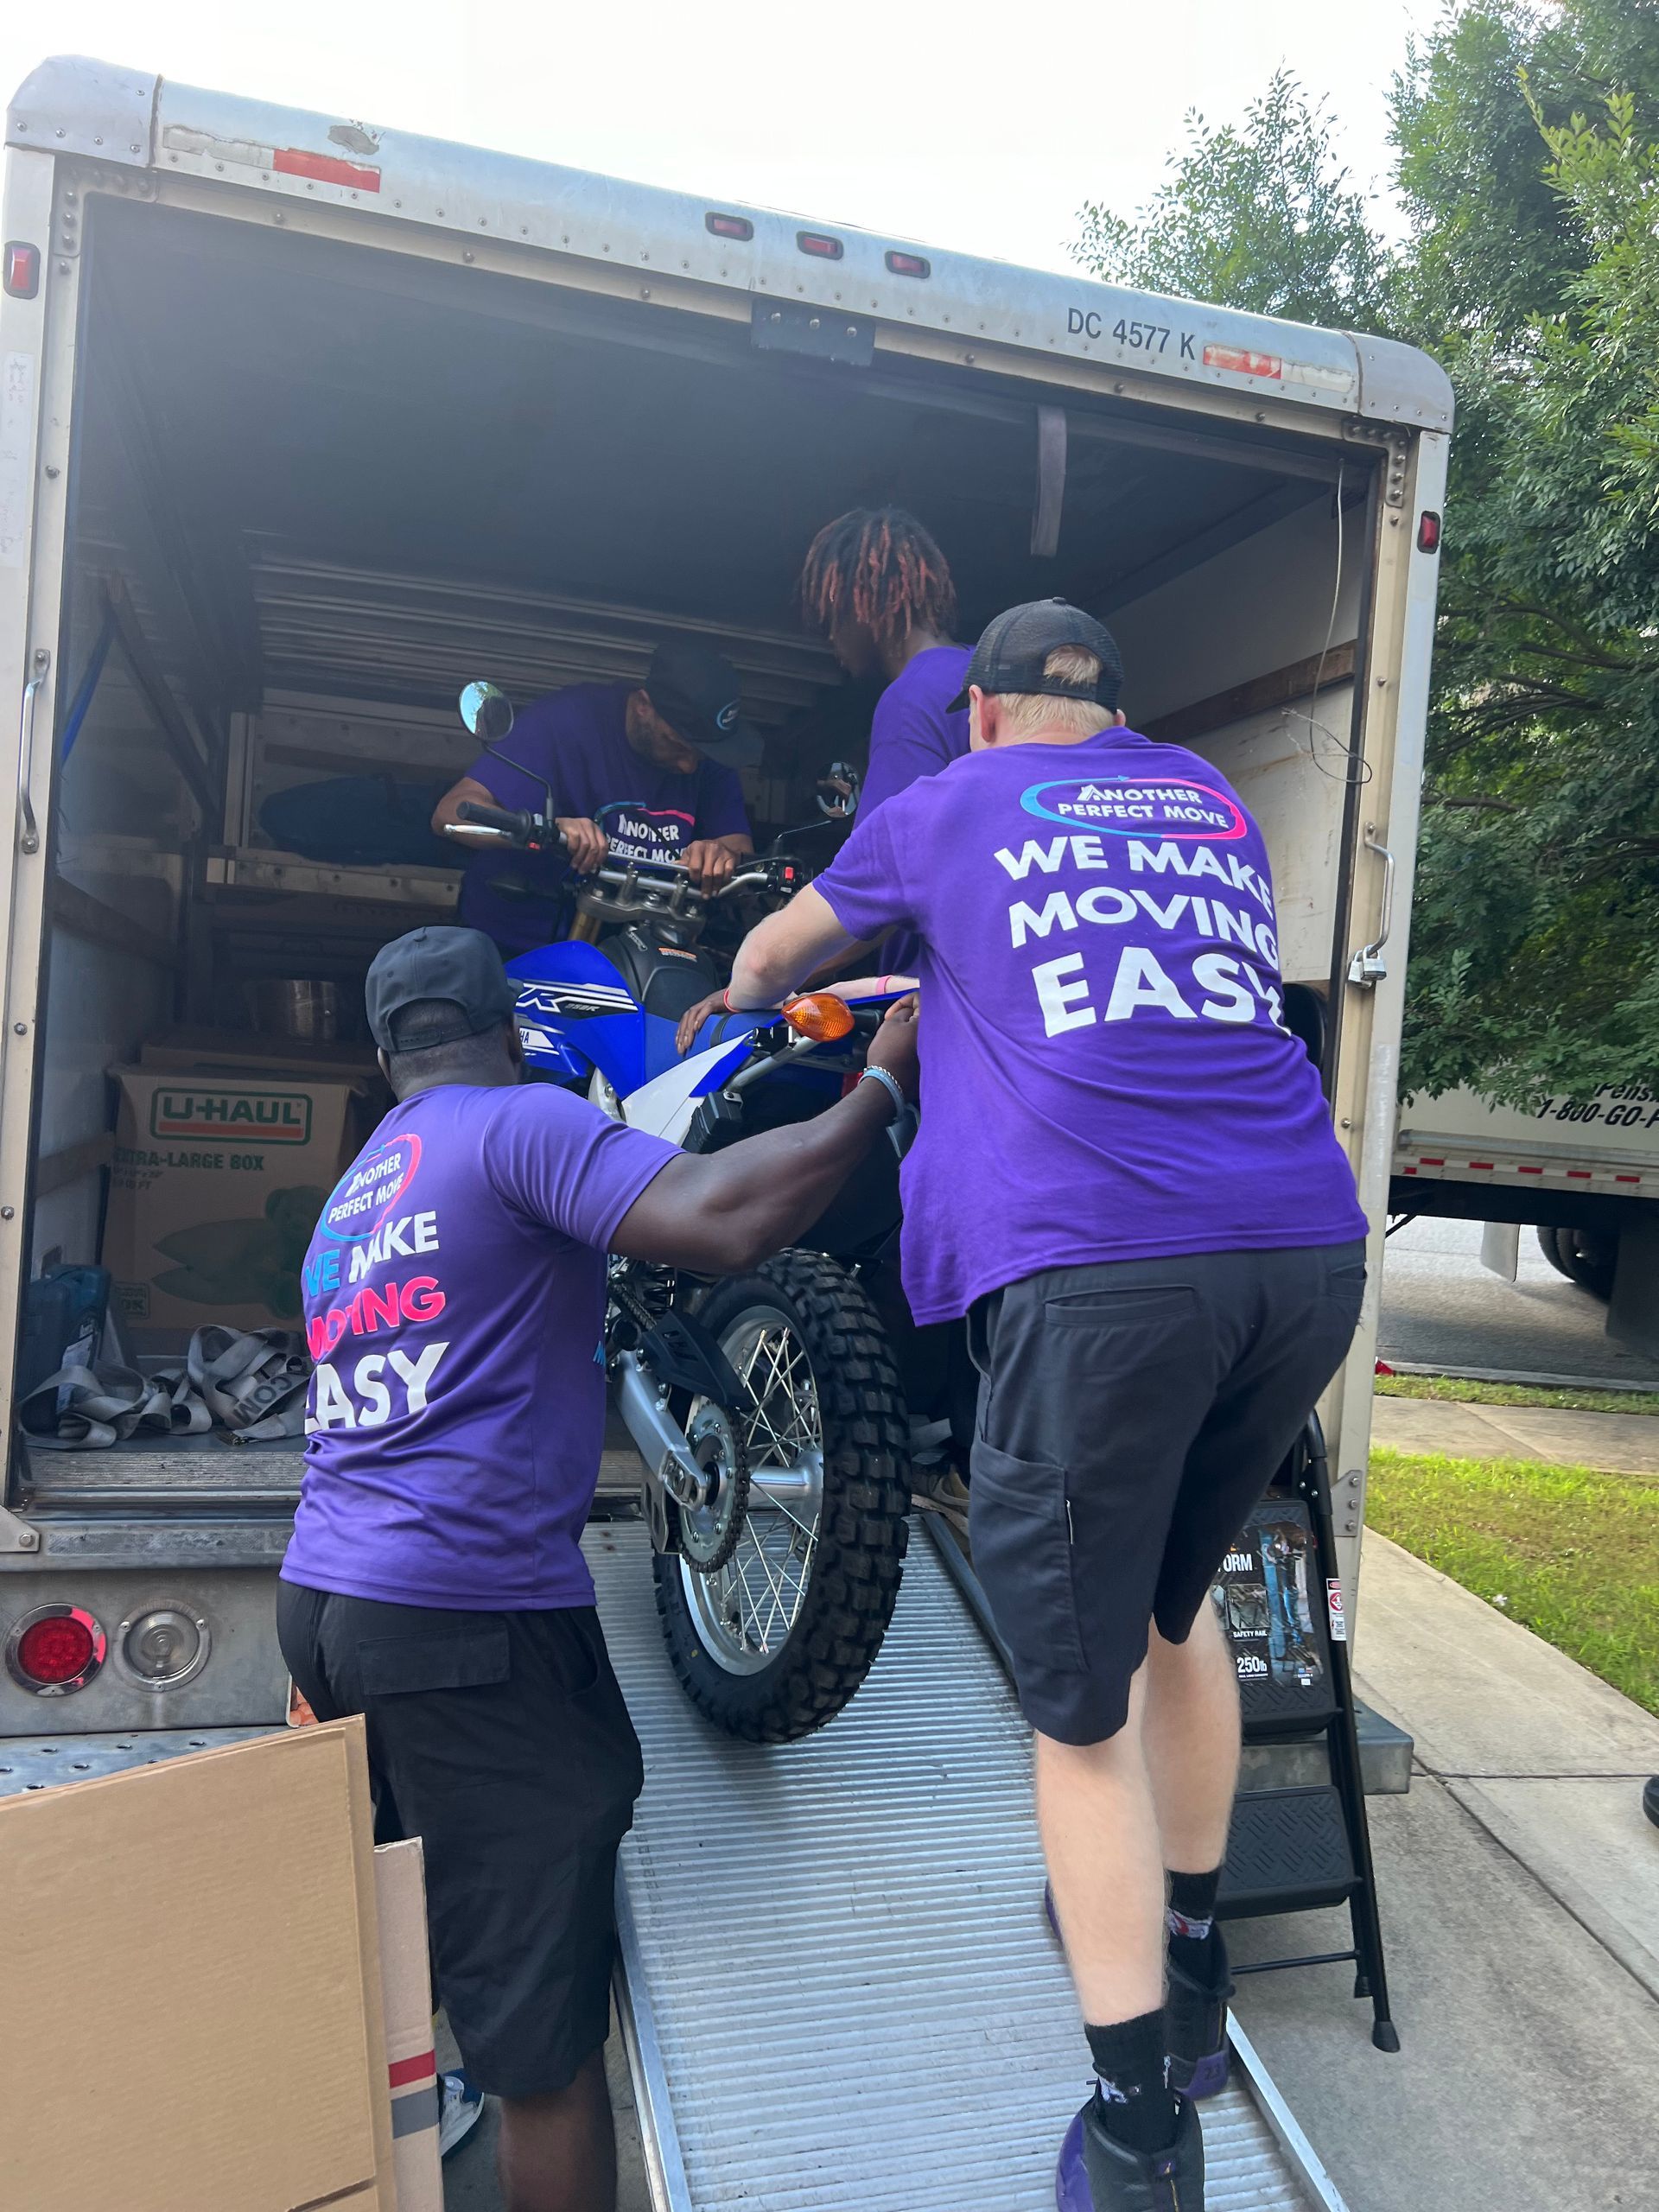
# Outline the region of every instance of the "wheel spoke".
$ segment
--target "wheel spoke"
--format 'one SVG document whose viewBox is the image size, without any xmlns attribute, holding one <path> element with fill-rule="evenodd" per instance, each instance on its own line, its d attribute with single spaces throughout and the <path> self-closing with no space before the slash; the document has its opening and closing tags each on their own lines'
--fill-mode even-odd
<svg viewBox="0 0 1659 2212">
<path fill-rule="evenodd" d="M 742 1438 L 752 1486 L 748 1516 L 732 1559 L 698 1585 L 704 1622 L 736 1661 L 746 1662 L 772 1655 L 791 1634 L 810 1585 L 822 1507 L 821 1426 L 816 1384 L 804 1344 L 781 1314 L 763 1314 L 722 1346 L 752 1400 Z"/>
</svg>

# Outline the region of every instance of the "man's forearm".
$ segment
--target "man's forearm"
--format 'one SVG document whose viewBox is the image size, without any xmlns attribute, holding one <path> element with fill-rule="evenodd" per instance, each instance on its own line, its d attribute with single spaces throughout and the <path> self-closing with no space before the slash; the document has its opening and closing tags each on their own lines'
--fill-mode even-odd
<svg viewBox="0 0 1659 2212">
<path fill-rule="evenodd" d="M 734 1008 L 754 1008 L 772 1006 L 853 942 L 820 893 L 808 885 L 787 907 L 764 918 L 746 938 L 734 960 L 728 1003 Z"/>
<path fill-rule="evenodd" d="M 850 1095 L 813 1120 L 755 1135 L 709 1155 L 686 1155 L 668 1163 L 618 1225 L 613 1249 L 626 1255 L 715 1274 L 738 1272 L 785 1248 L 815 1221 L 893 1118 L 893 1102 L 886 1086 L 874 1081 L 857 1084 Z"/>
</svg>

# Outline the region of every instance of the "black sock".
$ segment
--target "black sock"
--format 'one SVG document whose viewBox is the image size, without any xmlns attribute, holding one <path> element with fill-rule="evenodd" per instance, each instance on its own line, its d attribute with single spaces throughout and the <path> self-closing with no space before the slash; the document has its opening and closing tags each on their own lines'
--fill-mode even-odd
<svg viewBox="0 0 1659 2212">
<path fill-rule="evenodd" d="M 1107 2133 L 1127 2147 L 1142 2154 L 1166 2149 L 1175 2140 L 1179 2118 L 1177 2101 L 1166 2081 L 1166 2038 L 1164 2011 L 1160 2008 L 1125 2023 L 1085 2028 L 1098 2081 L 1096 2110 Z"/>
<path fill-rule="evenodd" d="M 1188 1977 L 1205 1986 L 1214 1978 L 1214 1967 L 1218 1942 L 1213 1929 L 1221 1869 L 1205 1873 L 1171 1872 L 1169 1878 L 1169 1901 L 1166 1916 L 1170 1960 Z"/>
</svg>

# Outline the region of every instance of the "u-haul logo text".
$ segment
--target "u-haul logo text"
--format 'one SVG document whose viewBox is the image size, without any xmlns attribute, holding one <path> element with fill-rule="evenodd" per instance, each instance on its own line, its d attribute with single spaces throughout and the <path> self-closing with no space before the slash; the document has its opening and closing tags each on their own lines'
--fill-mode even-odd
<svg viewBox="0 0 1659 2212">
<path fill-rule="evenodd" d="M 151 1102 L 150 1133 L 159 1138 L 205 1138 L 256 1134 L 266 1143 L 305 1145 L 311 1135 L 311 1099 L 304 1093 L 213 1090 L 192 1087 L 157 1090 Z"/>
</svg>

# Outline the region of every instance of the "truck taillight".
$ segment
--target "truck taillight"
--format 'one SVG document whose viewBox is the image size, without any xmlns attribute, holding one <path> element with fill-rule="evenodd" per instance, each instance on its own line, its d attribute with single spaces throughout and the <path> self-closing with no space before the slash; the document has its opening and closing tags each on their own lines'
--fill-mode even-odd
<svg viewBox="0 0 1659 2212">
<path fill-rule="evenodd" d="M 805 255 L 825 259 L 841 259 L 845 252 L 842 242 L 833 235 L 802 231 L 797 233 L 798 248 Z"/>
<path fill-rule="evenodd" d="M 37 1608 L 15 1623 L 7 1639 L 4 1656 L 8 1670 L 20 1687 L 37 1695 L 63 1695 L 82 1688 L 94 1677 L 103 1664 L 107 1648 L 105 1632 L 96 1618 L 83 1609 L 65 1605 Z"/>
<path fill-rule="evenodd" d="M 41 253 L 37 245 L 21 241 L 6 242 L 0 257 L 0 273 L 3 276 L 4 292 L 9 296 L 24 300 L 35 298 L 39 289 L 41 270 Z"/>
<path fill-rule="evenodd" d="M 751 240 L 755 233 L 752 219 L 738 215 L 712 211 L 705 214 L 705 226 L 709 232 L 716 236 L 745 242 Z"/>
<path fill-rule="evenodd" d="M 1438 512 L 1426 510 L 1421 514 L 1417 538 L 1418 549 L 1427 553 L 1438 552 L 1441 541 L 1442 529 L 1441 516 Z"/>
<path fill-rule="evenodd" d="M 899 251 L 888 251 L 884 256 L 886 267 L 893 274 L 919 279 L 925 279 L 931 276 L 931 262 L 925 257 Z"/>
</svg>

